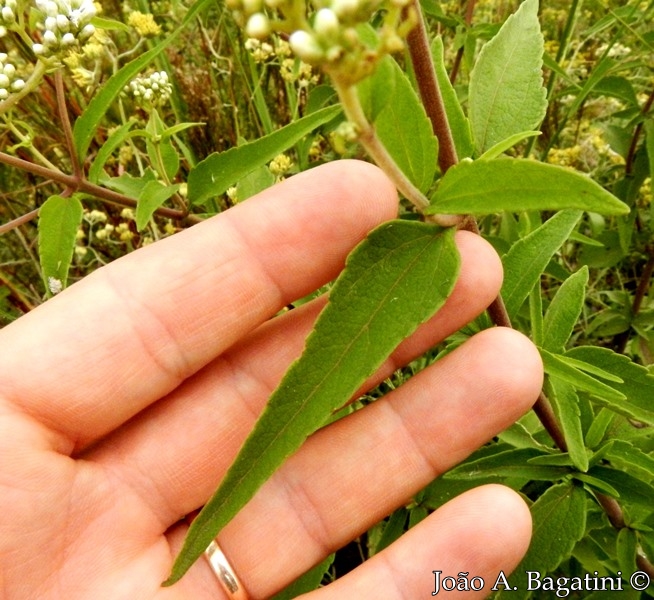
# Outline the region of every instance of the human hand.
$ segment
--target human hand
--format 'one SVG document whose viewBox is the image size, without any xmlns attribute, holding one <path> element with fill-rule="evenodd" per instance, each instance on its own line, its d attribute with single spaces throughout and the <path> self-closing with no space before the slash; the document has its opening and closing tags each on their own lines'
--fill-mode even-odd
<svg viewBox="0 0 654 600">
<path fill-rule="evenodd" d="M 374 166 L 343 160 L 297 176 L 204 223 L 127 256 L 99 270 L 0 332 L 0 589 L 5 600 L 79 600 L 226 599 L 206 561 L 199 561 L 177 585 L 162 589 L 187 528 L 183 517 L 203 505 L 215 489 L 287 366 L 302 351 L 303 341 L 323 303 L 322 298 L 272 319 L 281 308 L 337 276 L 347 254 L 372 227 L 396 215 L 395 189 Z M 377 402 L 315 433 L 220 534 L 220 545 L 251 598 L 268 597 L 406 501 L 410 496 L 521 416 L 538 396 L 542 378 L 541 360 L 531 343 L 516 331 L 497 328 L 484 331 Z M 517 494 L 501 486 L 485 486 L 464 494 L 435 512 L 387 549 L 335 583 L 310 594 L 310 598 L 430 598 L 436 569 L 455 576 L 460 570 L 487 579 L 514 568 L 528 545 L 531 525 L 528 510 Z M 493 250 L 480 237 L 461 231 L 456 238 L 462 257 L 462 272 L 454 292 L 440 312 L 397 349 L 370 386 L 471 320 L 489 304 L 500 288 L 502 266 Z"/>
</svg>

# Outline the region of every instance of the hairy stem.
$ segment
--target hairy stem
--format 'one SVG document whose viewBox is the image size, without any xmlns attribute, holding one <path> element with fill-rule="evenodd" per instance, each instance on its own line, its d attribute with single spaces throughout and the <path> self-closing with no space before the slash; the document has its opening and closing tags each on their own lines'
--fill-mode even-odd
<svg viewBox="0 0 654 600">
<path fill-rule="evenodd" d="M 56 71 L 54 78 L 55 80 L 56 101 L 60 119 L 65 136 L 68 153 L 70 158 L 73 170 L 73 177 L 80 181 L 84 178 L 84 174 L 77 155 L 73 137 L 73 132 L 69 118 L 67 105 L 65 95 L 65 89 L 63 80 L 62 69 Z"/>
<path fill-rule="evenodd" d="M 434 67 L 427 33 L 423 15 L 418 0 L 413 0 L 413 6 L 418 17 L 416 25 L 407 36 L 407 44 L 416 75 L 420 95 L 434 132 L 439 142 L 439 155 L 438 160 L 440 169 L 443 174 L 451 167 L 457 164 L 458 158 L 441 93 L 438 84 Z"/>
</svg>

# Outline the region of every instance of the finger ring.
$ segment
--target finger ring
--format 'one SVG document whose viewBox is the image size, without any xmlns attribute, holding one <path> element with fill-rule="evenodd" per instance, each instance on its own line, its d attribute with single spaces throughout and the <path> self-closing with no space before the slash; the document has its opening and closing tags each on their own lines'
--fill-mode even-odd
<svg viewBox="0 0 654 600">
<path fill-rule="evenodd" d="M 248 600 L 248 596 L 243 586 L 216 541 L 214 539 L 204 553 L 208 561 L 220 584 L 231 600 Z"/>
</svg>

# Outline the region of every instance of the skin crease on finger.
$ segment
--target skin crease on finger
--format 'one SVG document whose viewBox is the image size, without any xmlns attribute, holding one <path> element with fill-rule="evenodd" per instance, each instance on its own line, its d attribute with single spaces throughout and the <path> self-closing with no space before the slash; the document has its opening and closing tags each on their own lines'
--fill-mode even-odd
<svg viewBox="0 0 654 600">
<path fill-rule="evenodd" d="M 156 571 L 146 587 L 155 590 L 170 568 L 170 551 L 161 535 L 172 521 L 206 501 L 253 422 L 273 382 L 301 348 L 301 341 L 311 322 L 311 317 L 298 326 L 281 351 L 279 344 L 286 332 L 278 329 L 275 347 L 269 346 L 268 356 L 258 355 L 262 366 L 249 368 L 263 373 L 269 380 L 259 382 L 261 394 L 256 406 L 244 404 L 241 391 L 233 396 L 233 409 L 221 407 L 213 413 L 203 410 L 206 402 L 229 401 L 224 394 L 216 396 L 216 380 L 220 365 L 232 367 L 239 361 L 248 362 L 256 356 L 254 340 L 261 341 L 269 325 L 258 327 L 296 294 L 304 293 L 337 273 L 350 246 L 378 221 L 392 216 L 393 200 L 386 189 L 380 193 L 384 207 L 368 215 L 375 193 L 356 203 L 351 197 L 333 209 L 342 211 L 353 202 L 358 206 L 349 216 L 348 233 L 322 230 L 339 226 L 342 218 L 330 216 L 307 230 L 295 231 L 297 244 L 308 235 L 314 238 L 308 256 L 295 256 L 286 237 L 280 241 L 275 251 L 265 256 L 266 268 L 258 266 L 256 272 L 264 275 L 263 284 L 271 285 L 271 273 L 292 254 L 294 272 L 289 275 L 292 281 L 280 284 L 269 294 L 262 291 L 244 313 L 246 323 L 231 331 L 217 327 L 221 318 L 240 316 L 239 303 L 247 285 L 222 305 L 215 296 L 225 292 L 212 281 L 210 297 L 195 288 L 208 285 L 197 273 L 185 283 L 189 287 L 184 298 L 176 298 L 197 320 L 189 330 L 191 360 L 180 367 L 190 375 L 212 360 L 216 352 L 229 347 L 229 361 L 212 364 L 192 377 L 162 401 L 156 401 L 180 383 L 181 370 L 172 379 L 143 357 L 143 347 L 128 340 L 120 347 L 110 336 L 121 334 L 122 321 L 107 319 L 103 312 L 108 306 L 102 302 L 94 304 L 93 280 L 72 288 L 2 333 L 12 352 L 3 351 L 0 393 L 9 398 L 35 402 L 24 412 L 10 406 L 14 416 L 8 419 L 0 437 L 0 453 L 10 449 L 16 461 L 7 467 L 5 475 L 18 476 L 26 465 L 30 467 L 30 480 L 18 496 L 29 493 L 29 488 L 39 489 L 39 499 L 28 516 L 10 506 L 9 519 L 0 528 L 0 553 L 8 547 L 6 533 L 12 528 L 21 531 L 21 539 L 31 531 L 37 545 L 45 543 L 58 561 L 70 556 L 70 564 L 80 567 L 101 548 L 103 560 L 85 571 L 84 583 L 93 588 L 92 578 L 105 574 L 113 586 L 120 580 L 120 589 L 128 590 L 130 577 L 136 582 L 139 566 L 147 563 Z M 384 368 L 389 371 L 461 325 L 466 309 L 472 312 L 470 294 L 480 304 L 475 310 L 480 312 L 496 292 L 500 282 L 499 261 L 482 240 L 460 232 L 458 241 L 463 252 L 472 255 L 465 293 L 431 323 L 420 329 L 412 340 L 404 343 Z M 261 540 L 261 532 L 270 522 L 270 512 L 260 516 L 257 556 L 243 551 L 246 528 L 237 523 L 224 535 L 228 554 L 239 573 L 250 581 L 260 597 L 266 597 L 266 571 L 277 570 L 275 577 L 280 576 L 278 563 L 263 560 L 277 554 L 280 537 L 273 530 Z M 201 242 L 193 243 L 193 230 L 160 245 L 164 258 L 154 254 L 152 249 L 136 253 L 123 262 L 122 272 L 145 278 L 155 287 L 150 292 L 161 316 L 170 306 L 165 296 L 168 283 L 159 290 L 155 276 L 141 261 L 157 256 L 154 265 L 161 265 L 167 253 L 196 252 L 206 259 L 207 246 L 213 247 L 214 224 L 196 230 Z M 382 181 L 372 166 L 352 166 L 339 169 L 332 167 L 322 173 L 343 183 L 345 171 L 349 171 L 349 182 L 363 191 L 373 177 L 383 188 Z M 281 203 L 293 214 L 331 215 L 331 208 L 312 209 L 300 203 L 306 179 L 299 177 L 297 187 L 282 186 L 288 197 Z M 355 520 L 370 519 L 371 503 L 364 498 L 361 507 L 343 519 L 344 531 L 331 533 L 332 540 L 322 540 L 318 546 L 321 551 L 328 545 L 342 543 L 340 537 L 351 535 Z M 71 451 L 75 440 L 80 446 L 116 427 L 120 428 L 97 446 L 98 454 L 89 453 L 78 463 L 54 452 Z M 26 352 L 35 346 L 39 347 L 39 361 L 27 365 L 16 358 L 14 353 Z M 287 519 L 301 535 L 307 524 L 293 515 L 293 502 L 286 507 Z M 250 246 L 259 254 L 265 253 L 267 246 L 260 226 Z M 234 411 L 231 437 L 216 435 L 215 425 L 220 421 L 229 426 L 230 410 Z M 518 418 L 517 404 L 524 410 L 525 401 L 513 398 L 503 415 Z M 62 523 L 72 528 L 61 539 L 47 529 Z M 181 329 L 163 340 L 170 344 L 188 323 L 184 320 L 170 324 Z M 255 200 L 250 218 L 260 221 L 261 200 Z M 73 572 L 56 580 L 79 587 Z M 59 344 L 46 343 L 52 339 L 71 341 L 71 347 L 63 351 Z M 319 273 L 307 269 L 317 254 L 320 259 Z M 183 461 L 165 463 L 165 453 L 183 457 Z M 196 410 L 189 410 L 190 391 L 195 391 Z M 127 418 L 143 409 L 147 412 L 121 427 Z M 146 282 L 136 289 L 136 294 L 146 294 Z M 0 591 L 6 583 L 0 563 Z M 330 248 L 326 253 L 317 242 L 318 237 Z M 130 307 L 143 307 L 144 295 Z M 261 495 L 277 502 L 285 496 Z M 306 551 L 301 543 L 294 551 L 302 555 Z M 125 380 L 107 375 L 124 372 Z M 77 513 L 72 512 L 72 500 L 78 500 Z M 88 360 L 88 368 L 80 370 L 81 360 Z M 415 481 L 404 484 L 407 490 L 418 485 Z M 217 329 L 222 337 L 219 345 L 214 339 Z M 288 487 L 288 479 L 281 475 L 279 481 Z M 244 335 L 245 341 L 234 347 L 235 342 Z M 332 180 L 331 194 L 339 191 Z M 30 570 L 30 577 L 38 575 L 39 569 Z M 106 348 L 93 335 L 97 331 Z M 23 579 L 20 586 L 29 586 L 29 580 Z M 212 279 L 216 274 L 212 267 L 208 274 Z M 111 311 L 121 311 L 121 306 L 116 304 Z M 280 222 L 273 233 L 279 237 Z M 325 457 L 318 451 L 318 464 Z M 355 483 L 362 476 L 352 473 Z M 314 189 L 314 203 L 320 202 Z M 494 433 L 487 432 L 481 443 Z M 188 589 L 184 583 L 178 593 Z M 431 476 L 435 467 L 428 465 Z M 30 561 L 38 558 L 29 553 Z M 271 353 L 279 361 L 270 360 Z M 152 331 L 161 335 L 161 328 Z M 74 332 L 70 340 L 65 335 Z M 207 307 L 208 302 L 218 306 Z"/>
</svg>

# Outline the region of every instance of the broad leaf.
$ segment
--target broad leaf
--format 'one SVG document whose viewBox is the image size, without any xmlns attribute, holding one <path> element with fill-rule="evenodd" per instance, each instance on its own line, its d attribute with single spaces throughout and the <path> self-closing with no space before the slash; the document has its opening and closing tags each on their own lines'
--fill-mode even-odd
<svg viewBox="0 0 654 600">
<path fill-rule="evenodd" d="M 459 269 L 459 258 L 452 231 L 419 222 L 391 221 L 375 229 L 349 256 L 345 269 L 330 292 L 330 299 L 307 340 L 304 354 L 291 367 L 270 399 L 267 406 L 216 493 L 192 524 L 181 553 L 174 566 L 168 585 L 179 579 L 222 528 L 245 504 L 281 464 L 300 447 L 307 437 L 328 421 L 333 411 L 344 405 L 383 362 L 397 345 L 440 308 L 453 289 Z"/>
<path fill-rule="evenodd" d="M 65 198 L 57 194 L 48 198 L 39 210 L 38 233 L 40 262 L 44 281 L 48 295 L 55 293 L 66 286 L 68 272 L 72 259 L 76 242 L 76 237 L 83 215 L 83 208 L 79 199 L 75 196 Z"/>
<path fill-rule="evenodd" d="M 438 143 L 421 101 L 408 78 L 392 58 L 387 57 L 375 72 L 359 89 L 363 105 L 371 111 L 367 116 L 372 123 L 378 137 L 402 171 L 417 188 L 425 193 L 431 186 L 435 175 L 438 155 Z"/>
<path fill-rule="evenodd" d="M 170 185 L 167 186 L 158 181 L 148 181 L 140 193 L 137 204 L 135 215 L 137 229 L 140 231 L 144 229 L 151 218 L 155 210 L 159 208 L 163 203 L 175 194 L 180 187 L 180 184 Z"/>
<path fill-rule="evenodd" d="M 432 43 L 431 49 L 435 71 L 438 83 L 457 154 L 459 159 L 472 157 L 474 153 L 474 145 L 469 121 L 464 114 L 456 93 L 450 81 L 444 62 L 444 51 L 442 38 L 438 35 Z"/>
<path fill-rule="evenodd" d="M 566 482 L 550 487 L 531 507 L 533 526 L 532 540 L 526 555 L 509 578 L 510 589 L 502 591 L 501 598 L 525 598 L 529 594 L 528 589 L 537 589 L 537 583 L 533 580 L 530 587 L 529 573 L 538 573 L 541 578 L 547 573 L 552 571 L 566 558 L 570 555 L 576 543 L 583 537 L 586 526 L 587 503 L 586 494 L 581 486 Z"/>
<path fill-rule="evenodd" d="M 553 352 L 562 352 L 580 315 L 583 306 L 588 278 L 588 267 L 583 267 L 578 272 L 570 276 L 560 287 L 550 305 L 544 318 L 543 331 L 543 347 Z"/>
<path fill-rule="evenodd" d="M 539 348 L 545 372 L 550 375 L 558 378 L 572 385 L 576 388 L 589 393 L 595 397 L 611 401 L 618 402 L 626 400 L 625 395 L 616 389 L 602 382 L 581 370 L 566 360 L 565 356 L 551 353 L 542 348 Z"/>
<path fill-rule="evenodd" d="M 513 244 L 508 252 L 502 258 L 505 276 L 501 293 L 508 313 L 513 318 L 534 286 L 539 282 L 541 275 L 556 252 L 567 239 L 570 233 L 575 227 L 581 216 L 578 211 L 564 211 L 555 215 L 531 233 Z"/>
<path fill-rule="evenodd" d="M 127 84 L 181 34 L 187 24 L 193 21 L 199 12 L 211 4 L 213 0 L 197 0 L 190 8 L 186 14 L 180 26 L 168 37 L 151 49 L 125 65 L 108 80 L 93 97 L 81 116 L 77 119 L 74 125 L 74 141 L 78 156 L 83 162 L 92 140 L 101 121 L 109 108 Z"/>
<path fill-rule="evenodd" d="M 485 479 L 489 477 L 515 477 L 527 479 L 550 481 L 565 476 L 572 470 L 564 466 L 559 466 L 528 464 L 528 460 L 548 455 L 545 451 L 533 448 L 520 448 L 493 454 L 479 459 L 466 462 L 448 471 L 443 477 L 450 479 L 461 479 L 465 480 L 478 479 Z"/>
<path fill-rule="evenodd" d="M 469 88 L 469 115 L 477 152 L 481 154 L 503 140 L 521 132 L 535 129 L 544 117 L 547 103 L 541 72 L 544 49 L 544 41 L 538 20 L 538 0 L 525 0 L 514 15 L 509 17 L 496 36 L 484 46 L 471 73 Z"/>
<path fill-rule="evenodd" d="M 429 214 L 437 213 L 454 214 L 473 214 L 482 215 L 504 211 L 517 212 L 535 210 L 550 210 L 577 209 L 612 215 L 628 214 L 630 208 L 587 176 L 564 167 L 523 159 L 501 157 L 493 160 L 464 161 L 448 170 L 431 199 L 432 204 L 425 212 Z"/>
<path fill-rule="evenodd" d="M 577 469 L 583 472 L 587 471 L 589 466 L 589 458 L 585 447 L 579 407 L 579 399 L 572 385 L 556 378 L 550 378 L 550 391 L 548 395 L 552 403 L 553 408 L 564 434 L 570 458 Z"/>
<path fill-rule="evenodd" d="M 622 379 L 623 383 L 608 382 L 607 384 L 625 395 L 627 401 L 608 402 L 603 398 L 601 404 L 612 410 L 629 418 L 638 420 L 654 426 L 654 376 L 646 368 L 631 361 L 628 357 L 616 353 L 608 349 L 591 346 L 581 346 L 567 351 L 566 356 L 592 364 Z"/>
<path fill-rule="evenodd" d="M 330 106 L 297 120 L 282 128 L 254 141 L 230 149 L 224 152 L 212 154 L 195 166 L 188 175 L 188 197 L 191 204 L 201 205 L 210 199 L 223 193 L 232 185 L 260 167 L 264 165 L 283 152 L 321 125 L 333 119 L 341 110 L 339 106 Z"/>
</svg>

